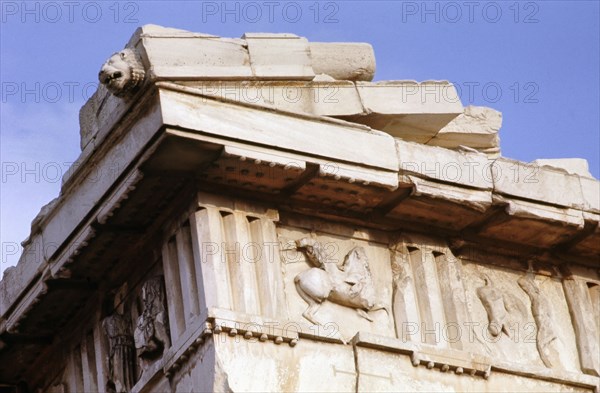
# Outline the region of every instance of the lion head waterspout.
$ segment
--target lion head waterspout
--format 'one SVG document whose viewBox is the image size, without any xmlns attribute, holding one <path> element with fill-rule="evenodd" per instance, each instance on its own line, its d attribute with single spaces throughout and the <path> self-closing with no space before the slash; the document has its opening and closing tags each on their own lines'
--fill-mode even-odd
<svg viewBox="0 0 600 393">
<path fill-rule="evenodd" d="M 103 65 L 99 73 L 99 81 L 113 94 L 118 97 L 124 97 L 129 95 L 135 91 L 141 84 L 145 77 L 145 73 L 144 68 L 136 52 L 131 49 L 125 49 L 112 55 Z"/>
</svg>

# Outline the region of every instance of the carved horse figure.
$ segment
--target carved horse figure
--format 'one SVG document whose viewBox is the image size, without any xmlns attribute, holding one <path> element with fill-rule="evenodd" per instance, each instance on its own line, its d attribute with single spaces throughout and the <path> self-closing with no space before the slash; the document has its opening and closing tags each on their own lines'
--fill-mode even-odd
<svg viewBox="0 0 600 393">
<path fill-rule="evenodd" d="M 376 302 L 375 290 L 364 247 L 355 247 L 346 255 L 341 269 L 334 263 L 328 262 L 323 246 L 315 240 L 310 238 L 304 238 L 296 241 L 297 248 L 305 252 L 309 261 L 314 267 L 297 275 L 294 280 L 299 295 L 308 303 L 308 307 L 302 315 L 313 324 L 320 324 L 315 318 L 315 314 L 325 300 L 348 307 L 354 308 L 360 316 L 372 322 L 373 320 L 366 312 L 384 309 L 389 314 L 385 306 Z"/>
</svg>

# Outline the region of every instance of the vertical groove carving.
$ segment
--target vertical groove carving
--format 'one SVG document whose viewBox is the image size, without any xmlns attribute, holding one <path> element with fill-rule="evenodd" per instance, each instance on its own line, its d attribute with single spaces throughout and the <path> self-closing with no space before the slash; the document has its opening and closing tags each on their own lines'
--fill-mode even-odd
<svg viewBox="0 0 600 393">
<path fill-rule="evenodd" d="M 180 276 L 175 245 L 173 241 L 169 241 L 163 245 L 162 254 L 163 266 L 165 277 L 165 281 L 169 283 L 166 287 L 167 297 L 169 306 L 168 308 L 170 329 L 173 342 L 185 331 L 185 324 L 184 309 L 180 281 Z"/>
<path fill-rule="evenodd" d="M 414 278 L 421 325 L 422 339 L 425 343 L 433 345 L 438 344 L 438 334 L 443 323 L 443 310 L 440 305 L 441 303 L 441 297 L 436 275 L 435 264 L 431 251 L 413 247 L 408 247 L 410 263 Z"/>
<path fill-rule="evenodd" d="M 190 217 L 191 239 L 201 309 L 215 307 L 239 311 L 250 314 L 286 319 L 287 315 L 280 258 L 275 225 L 272 219 L 250 214 L 245 211 L 222 210 L 213 206 L 203 206 Z"/>
<path fill-rule="evenodd" d="M 106 393 L 106 385 L 102 382 L 107 380 L 108 371 L 106 366 L 108 363 L 108 344 L 105 337 L 102 333 L 100 324 L 96 324 L 93 331 L 93 335 L 95 354 L 95 360 L 97 376 L 95 380 L 99 381 L 98 386 L 98 392 L 102 393 Z"/>
<path fill-rule="evenodd" d="M 94 392 L 98 391 L 97 375 L 95 359 L 94 347 L 92 331 L 84 336 L 81 344 L 81 348 L 82 370 L 84 391 L 89 392 Z"/>
<path fill-rule="evenodd" d="M 395 246 L 392 256 L 393 260 L 392 265 L 394 277 L 393 284 L 393 311 L 397 337 L 406 342 L 411 340 L 410 335 L 409 325 L 417 324 L 419 320 L 419 312 L 417 302 L 415 295 L 415 286 L 408 257 L 408 249 L 401 243 Z"/>
<path fill-rule="evenodd" d="M 275 225 L 271 220 L 263 218 L 257 219 L 249 219 L 251 237 L 257 253 L 256 258 L 256 271 L 262 315 L 276 318 L 287 319 L 288 317 L 283 286 L 280 256 Z"/>
<path fill-rule="evenodd" d="M 222 254 L 222 247 L 223 241 L 221 220 L 221 216 L 217 208 L 207 207 L 199 210 L 190 216 L 190 223 L 192 239 L 194 260 L 197 274 L 201 275 L 199 290 L 200 294 L 200 305 L 202 310 L 211 307 L 218 307 L 233 310 L 227 270 L 227 265 L 224 261 Z"/>
<path fill-rule="evenodd" d="M 191 249 L 191 239 L 188 226 L 184 226 L 176 232 L 176 249 L 177 263 L 179 270 L 180 279 L 184 313 L 185 317 L 186 327 L 190 325 L 190 322 L 193 317 L 199 315 L 199 300 L 196 279 L 196 274 L 193 257 L 193 253 Z"/>
<path fill-rule="evenodd" d="M 598 327 L 594 316 L 599 312 L 597 308 L 595 309 L 587 283 L 582 280 L 577 280 L 573 278 L 565 278 L 563 281 L 563 286 L 571 318 L 575 332 L 577 347 L 582 370 L 584 373 L 596 376 L 600 376 L 600 352 Z"/>
<path fill-rule="evenodd" d="M 441 293 L 442 302 L 444 309 L 446 324 L 444 331 L 448 332 L 448 336 L 450 347 L 459 350 L 464 349 L 464 340 L 468 335 L 462 334 L 462 328 L 465 322 L 469 322 L 469 317 L 466 306 L 466 302 L 465 291 L 462 279 L 462 274 L 461 261 L 451 256 L 448 251 L 444 253 L 433 252 L 436 261 L 439 285 Z"/>
<path fill-rule="evenodd" d="M 224 246 L 224 250 L 230 274 L 230 281 L 232 289 L 234 304 L 236 310 L 252 314 L 260 314 L 260 304 L 258 296 L 258 288 L 256 277 L 255 261 L 251 260 L 246 254 L 250 244 L 248 221 L 243 213 L 236 212 L 223 215 L 223 224 L 226 242 Z"/>
<path fill-rule="evenodd" d="M 72 352 L 69 361 L 69 391 L 78 392 L 84 391 L 83 380 L 83 374 L 81 362 L 81 347 L 77 346 Z"/>
<path fill-rule="evenodd" d="M 204 295 L 202 291 L 202 287 L 203 287 L 201 270 L 200 261 L 196 258 L 194 249 L 195 245 L 194 236 L 195 228 L 193 228 L 191 220 L 188 220 L 186 226 L 184 226 L 185 231 L 186 243 L 186 252 L 188 253 L 190 262 L 192 263 L 195 274 L 195 294 L 192 295 L 196 298 L 197 305 L 198 315 L 202 313 L 203 307 Z"/>
</svg>

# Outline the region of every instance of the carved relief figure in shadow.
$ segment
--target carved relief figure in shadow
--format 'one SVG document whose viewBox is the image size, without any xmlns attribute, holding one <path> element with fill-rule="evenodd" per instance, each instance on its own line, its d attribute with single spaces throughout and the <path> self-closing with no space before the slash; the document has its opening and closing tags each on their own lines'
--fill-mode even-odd
<svg viewBox="0 0 600 393">
<path fill-rule="evenodd" d="M 142 368 L 145 370 L 152 361 L 160 357 L 163 353 L 164 349 L 170 346 L 170 339 L 168 331 L 168 319 L 165 304 L 165 299 L 162 276 L 157 276 L 143 283 L 141 296 L 143 304 L 143 309 L 142 314 L 138 317 L 134 334 L 135 344 L 137 355 L 142 361 Z"/>
<path fill-rule="evenodd" d="M 118 97 L 124 97 L 133 94 L 143 81 L 145 77 L 145 71 L 141 60 L 135 50 L 127 48 L 119 52 L 115 53 L 104 63 L 98 76 L 100 82 L 113 94 Z"/>
<path fill-rule="evenodd" d="M 355 309 L 360 316 L 368 320 L 373 321 L 367 312 L 382 309 L 389 313 L 385 306 L 377 302 L 375 291 L 366 253 L 363 247 L 355 247 L 346 255 L 341 268 L 336 264 L 328 262 L 323 246 L 312 238 L 304 238 L 296 241 L 297 248 L 305 252 L 309 261 L 314 267 L 297 275 L 294 280 L 298 293 L 309 305 L 303 314 L 306 319 L 315 324 L 320 324 L 314 317 L 323 301 L 328 300 L 334 303 Z"/>
<path fill-rule="evenodd" d="M 133 336 L 131 330 L 131 323 L 130 319 L 118 313 L 105 318 L 102 323 L 103 328 L 107 335 L 109 340 L 109 377 L 106 388 L 107 392 L 113 392 L 118 393 L 129 392 L 135 383 L 135 366 L 134 343 Z"/>
<path fill-rule="evenodd" d="M 392 273 L 393 277 L 392 282 L 392 308 L 397 336 L 405 341 L 411 340 L 409 330 L 404 328 L 408 322 L 415 322 L 415 318 L 418 313 L 416 309 L 416 302 L 412 293 L 414 289 L 414 282 L 408 267 L 408 261 L 404 259 L 407 252 L 405 248 L 397 242 L 393 249 L 392 260 Z"/>
<path fill-rule="evenodd" d="M 537 326 L 537 332 L 536 343 L 538 351 L 543 362 L 546 367 L 551 368 L 560 364 L 560 341 L 554 331 L 552 313 L 551 307 L 548 301 L 541 293 L 539 288 L 536 283 L 532 274 L 528 274 L 518 279 L 518 285 L 526 292 L 530 299 L 531 303 L 531 309 L 534 320 Z"/>
</svg>

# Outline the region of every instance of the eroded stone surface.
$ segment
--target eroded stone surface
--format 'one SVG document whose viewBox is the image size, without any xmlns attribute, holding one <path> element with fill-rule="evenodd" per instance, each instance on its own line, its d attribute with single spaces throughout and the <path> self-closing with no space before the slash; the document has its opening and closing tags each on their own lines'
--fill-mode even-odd
<svg viewBox="0 0 600 393">
<path fill-rule="evenodd" d="M 579 158 L 567 158 L 565 159 L 536 159 L 532 163 L 540 166 L 546 166 L 565 170 L 568 173 L 582 176 L 590 178 L 594 178 L 589 171 L 589 168 L 587 160 Z"/>
<path fill-rule="evenodd" d="M 458 116 L 436 134 L 427 144 L 455 149 L 465 146 L 482 152 L 493 158 L 500 156 L 500 147 L 499 132 L 502 125 L 502 114 L 492 108 L 472 106 L 468 106 L 464 108 L 464 113 Z"/>
</svg>

